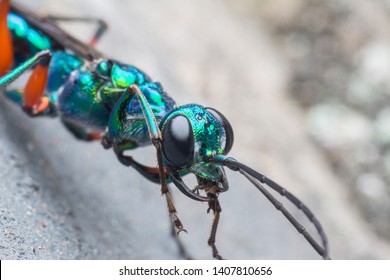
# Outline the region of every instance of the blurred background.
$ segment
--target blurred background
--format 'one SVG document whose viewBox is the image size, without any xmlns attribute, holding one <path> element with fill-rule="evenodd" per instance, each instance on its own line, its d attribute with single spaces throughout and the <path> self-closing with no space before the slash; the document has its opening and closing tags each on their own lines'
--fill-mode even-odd
<svg viewBox="0 0 390 280">
<path fill-rule="evenodd" d="M 108 57 L 131 64 L 143 70 L 163 85 L 165 90 L 180 104 L 197 103 L 218 109 L 230 120 L 235 133 L 235 143 L 231 155 L 281 184 L 301 199 L 316 214 L 328 235 L 331 257 L 335 259 L 390 259 L 390 151 L 390 0 L 350 0 L 326 1 L 304 0 L 181 1 L 173 0 L 151 1 L 120 0 L 76 1 L 17 0 L 34 12 L 58 15 L 99 17 L 108 21 L 110 28 L 97 47 Z M 120 165 L 111 151 L 104 151 L 98 143 L 83 143 L 74 139 L 57 120 L 29 119 L 17 107 L 0 98 L 0 230 L 0 259 L 181 259 L 176 246 L 170 235 L 170 227 L 164 199 L 160 195 L 159 186 L 150 183 L 133 170 Z M 318 255 L 272 205 L 240 175 L 227 171 L 231 189 L 220 196 L 223 211 L 216 242 L 221 255 L 229 259 L 319 259 Z M 179 236 L 193 258 L 208 259 L 212 256 L 207 244 L 212 215 L 206 215 L 207 205 L 192 201 L 173 189 L 176 206 L 188 233 Z M 83 40 L 89 39 L 94 28 L 78 23 L 67 24 L 63 27 Z M 132 153 L 140 161 L 150 164 L 156 163 L 153 149 L 142 149 Z M 316 233 L 299 211 L 289 208 L 316 237 Z"/>
</svg>

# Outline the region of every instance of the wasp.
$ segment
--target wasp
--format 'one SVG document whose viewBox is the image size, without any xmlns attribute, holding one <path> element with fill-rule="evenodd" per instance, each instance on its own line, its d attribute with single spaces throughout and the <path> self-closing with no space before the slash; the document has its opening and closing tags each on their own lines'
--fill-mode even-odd
<svg viewBox="0 0 390 280">
<path fill-rule="evenodd" d="M 146 179 L 161 185 L 161 192 L 165 198 L 173 228 L 177 234 L 186 230 L 178 215 L 168 185 L 172 184 L 191 200 L 208 203 L 208 212 L 214 213 L 208 244 L 211 248 L 213 259 L 223 259 L 216 246 L 216 235 L 222 209 L 218 199 L 220 194 L 229 190 L 229 183 L 225 172 L 226 168 L 241 174 L 269 200 L 324 259 L 329 259 L 329 249 L 326 235 L 319 221 L 305 204 L 290 192 L 269 178 L 233 158 L 227 156 L 234 144 L 234 135 L 232 127 L 226 117 L 218 110 L 196 104 L 178 105 L 164 90 L 161 84 L 152 80 L 147 74 L 134 66 L 108 58 L 93 48 L 107 29 L 107 24 L 100 19 L 45 16 L 40 16 L 6 0 L 0 0 L 0 87 L 6 96 L 20 106 L 29 117 L 58 117 L 65 127 L 78 139 L 86 141 L 100 141 L 104 148 L 113 150 L 120 163 L 126 166 L 134 168 Z M 57 21 L 78 21 L 95 22 L 98 28 L 87 44 L 77 39 L 59 27 Z M 267 187 L 285 197 L 304 213 L 317 230 L 321 240 L 321 246 L 283 205 L 268 191 Z M 156 150 L 157 166 L 145 166 L 126 153 L 130 150 L 152 144 Z M 9 86 L 25 72 L 31 72 L 24 89 L 10 89 Z M 192 188 L 183 181 L 183 177 L 191 173 L 196 177 L 198 185 Z"/>
</svg>

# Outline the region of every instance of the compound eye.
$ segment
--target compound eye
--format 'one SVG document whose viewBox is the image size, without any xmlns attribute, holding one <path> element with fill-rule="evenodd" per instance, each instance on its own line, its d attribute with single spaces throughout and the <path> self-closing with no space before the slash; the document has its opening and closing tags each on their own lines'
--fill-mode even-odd
<svg viewBox="0 0 390 280">
<path fill-rule="evenodd" d="M 107 77 L 110 76 L 111 71 L 112 67 L 112 62 L 108 60 L 106 61 L 102 61 L 98 63 L 96 67 L 96 71 L 98 74 L 99 75 L 103 77 Z"/>
<path fill-rule="evenodd" d="M 162 131 L 163 140 L 162 145 L 163 153 L 167 162 L 170 167 L 182 169 L 188 167 L 192 164 L 194 155 L 194 150 L 195 142 L 192 127 L 189 121 L 186 117 L 181 115 L 177 115 L 167 121 Z"/>
<path fill-rule="evenodd" d="M 225 155 L 228 154 L 232 147 L 234 142 L 234 135 L 232 127 L 226 117 L 218 111 L 212 108 L 209 108 L 209 107 L 205 109 L 216 118 L 218 122 L 222 125 L 225 131 L 226 139 L 226 141 L 224 149 L 224 153 Z"/>
</svg>

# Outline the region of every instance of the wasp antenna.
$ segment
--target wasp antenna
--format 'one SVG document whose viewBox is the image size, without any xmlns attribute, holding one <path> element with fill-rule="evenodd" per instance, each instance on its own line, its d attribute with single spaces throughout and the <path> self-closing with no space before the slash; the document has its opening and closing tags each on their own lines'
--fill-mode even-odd
<svg viewBox="0 0 390 280">
<path fill-rule="evenodd" d="M 286 218 L 296 229 L 301 234 L 302 234 L 309 243 L 323 259 L 329 259 L 328 244 L 327 237 L 320 222 L 306 205 L 294 195 L 278 184 L 260 173 L 234 159 L 220 155 L 218 155 L 209 161 L 225 166 L 234 171 L 238 171 L 252 183 L 275 207 L 277 210 L 281 211 Z M 283 205 L 280 201 L 279 201 L 262 185 L 264 184 L 271 188 L 283 196 L 284 196 L 306 215 L 306 216 L 315 227 L 322 241 L 322 248 L 310 234 Z"/>
</svg>

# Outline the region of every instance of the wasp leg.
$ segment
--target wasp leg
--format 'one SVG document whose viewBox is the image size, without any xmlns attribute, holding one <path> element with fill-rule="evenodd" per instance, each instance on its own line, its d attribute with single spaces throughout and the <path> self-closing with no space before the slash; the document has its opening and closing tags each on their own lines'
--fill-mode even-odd
<svg viewBox="0 0 390 280">
<path fill-rule="evenodd" d="M 7 18 L 9 11 L 10 3 L 9 5 L 9 0 L 0 1 L 0 43 L 1 47 L 0 56 L 0 76 L 4 75 L 8 71 L 12 69 L 13 59 L 13 47 L 11 33 L 9 30 L 7 22 Z"/>
<path fill-rule="evenodd" d="M 25 112 L 31 116 L 45 115 L 53 113 L 48 97 L 43 96 L 44 90 L 46 86 L 48 68 L 51 57 L 51 53 L 48 49 L 40 52 L 7 74 L 0 78 L 0 89 L 6 87 L 28 70 L 33 68 L 33 70 L 27 82 L 23 92 L 22 107 Z"/>
<path fill-rule="evenodd" d="M 77 139 L 85 141 L 90 141 L 101 140 L 102 136 L 102 132 L 96 131 L 89 131 L 84 128 L 83 127 L 72 122 L 64 119 L 61 120 L 64 125 Z"/>
<path fill-rule="evenodd" d="M 137 170 L 142 176 L 156 184 L 161 184 L 159 168 L 146 166 L 142 164 L 135 160 L 132 156 L 124 155 L 124 151 L 132 149 L 137 147 L 136 143 L 130 140 L 125 140 L 119 144 L 112 144 L 109 136 L 107 132 L 101 139 L 101 143 L 105 149 L 113 148 L 116 155 L 118 159 L 122 164 L 126 166 L 130 166 Z M 167 174 L 166 177 L 167 179 Z"/>
<path fill-rule="evenodd" d="M 123 164 L 127 166 L 131 166 L 135 168 L 140 174 L 151 181 L 155 183 L 161 183 L 159 172 L 159 169 L 155 167 L 149 167 L 141 164 L 135 160 L 131 156 L 119 155 L 118 156 L 118 157 Z M 171 228 L 171 234 L 177 245 L 179 250 L 179 254 L 185 259 L 189 260 L 193 259 L 189 253 L 187 251 L 184 245 L 176 233 L 176 229 L 174 224 L 172 223 L 171 222 L 172 227 Z M 168 178 L 167 174 L 166 173 L 166 178 Z"/>
<path fill-rule="evenodd" d="M 182 223 L 179 218 L 170 193 L 167 183 L 166 173 L 163 162 L 162 157 L 162 137 L 156 120 L 153 112 L 149 105 L 148 101 L 138 86 L 133 84 L 129 86 L 129 90 L 134 94 L 136 94 L 140 102 L 141 106 L 148 128 L 150 138 L 157 151 L 157 158 L 160 178 L 161 180 L 161 193 L 165 196 L 168 207 L 169 212 L 172 222 L 176 229 L 178 234 L 182 231 L 186 231 Z"/>
<path fill-rule="evenodd" d="M 89 39 L 88 45 L 93 48 L 102 37 L 107 30 L 108 28 L 108 24 L 103 20 L 98 18 L 80 17 L 76 17 L 56 16 L 47 16 L 43 18 L 50 21 L 69 21 L 67 22 L 77 21 L 97 24 L 97 28 L 94 34 L 90 40 Z"/>
<path fill-rule="evenodd" d="M 192 260 L 193 258 L 187 251 L 183 243 L 180 239 L 178 235 L 177 233 L 176 235 L 176 230 L 174 225 L 172 223 L 171 225 L 171 234 L 177 245 L 179 250 L 179 254 L 185 259 L 188 260 Z"/>
<path fill-rule="evenodd" d="M 125 165 L 131 165 L 131 161 L 123 155 L 124 151 L 132 148 L 136 144 L 129 140 L 124 139 L 122 134 L 126 127 L 126 117 L 124 113 L 127 111 L 128 105 L 135 93 L 140 102 L 147 126 L 150 138 L 157 151 L 158 171 L 159 181 L 161 185 L 161 191 L 166 199 L 167 204 L 170 217 L 177 232 L 186 231 L 177 214 L 176 208 L 173 203 L 167 183 L 166 171 L 165 170 L 162 158 L 162 147 L 161 143 L 162 139 L 160 130 L 159 130 L 157 122 L 147 100 L 137 85 L 131 85 L 116 103 L 111 112 L 109 122 L 108 131 L 102 140 L 102 143 L 105 148 L 109 148 L 112 146 L 117 155 L 119 155 L 118 159 Z M 140 169 L 148 178 L 156 176 L 154 175 L 149 177 L 150 173 L 141 167 Z M 122 144 L 120 142 L 122 138 Z M 125 145 L 131 145 L 128 147 Z"/>
<path fill-rule="evenodd" d="M 161 184 L 160 175 L 159 169 L 155 167 L 149 167 L 142 164 L 133 159 L 133 157 L 124 155 L 122 154 L 117 154 L 117 156 L 119 160 L 123 165 L 127 166 L 131 166 L 139 172 L 142 176 L 151 181 L 158 184 Z"/>
<path fill-rule="evenodd" d="M 123 155 L 123 153 L 117 153 L 117 157 L 122 164 L 126 166 L 131 166 L 139 172 L 142 176 L 151 181 L 158 184 L 161 184 L 159 168 L 146 166 L 142 164 L 137 161 L 131 156 Z M 174 239 L 179 249 L 179 253 L 183 258 L 188 260 L 193 259 L 189 254 L 185 248 L 182 242 L 177 235 L 175 226 L 171 222 L 172 228 L 171 232 Z M 106 137 L 103 137 L 102 141 L 105 148 L 108 148 L 112 146 L 108 142 Z M 166 179 L 168 176 L 166 173 Z"/>
<path fill-rule="evenodd" d="M 212 253 L 214 258 L 218 260 L 222 260 L 223 259 L 221 255 L 219 255 L 219 253 L 217 249 L 215 244 L 216 240 L 216 236 L 220 215 L 222 209 L 218 200 L 218 199 L 217 195 L 212 193 L 208 193 L 208 197 L 210 198 L 209 205 L 207 212 L 208 213 L 212 210 L 214 214 L 211 230 L 209 239 L 208 240 L 208 244 L 212 249 Z"/>
</svg>

